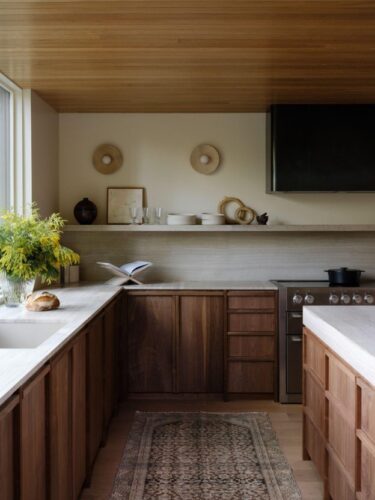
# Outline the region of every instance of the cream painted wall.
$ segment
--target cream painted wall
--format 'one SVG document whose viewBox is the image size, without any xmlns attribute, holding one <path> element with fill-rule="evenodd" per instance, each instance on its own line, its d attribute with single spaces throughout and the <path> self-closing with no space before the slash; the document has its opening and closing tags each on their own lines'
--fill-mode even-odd
<svg viewBox="0 0 375 500">
<path fill-rule="evenodd" d="M 33 91 L 28 94 L 29 104 L 29 116 L 31 120 L 29 143 L 29 153 L 31 156 L 31 199 L 38 204 L 42 216 L 45 217 L 59 210 L 58 197 L 59 193 L 58 188 L 58 164 L 59 158 L 58 154 L 59 136 L 59 114 Z"/>
<path fill-rule="evenodd" d="M 334 193 L 316 194 L 286 194 L 270 195 L 265 193 L 265 114 L 60 114 L 59 173 L 60 177 L 59 200 L 61 214 L 70 221 L 74 222 L 73 207 L 83 197 L 87 196 L 97 204 L 99 212 L 97 223 L 106 222 L 106 187 L 111 186 L 142 186 L 146 188 L 149 206 L 161 206 L 171 211 L 215 211 L 220 200 L 226 195 L 238 197 L 259 212 L 268 211 L 271 223 L 311 224 L 358 223 L 375 223 L 375 194 Z M 107 141 L 121 147 L 124 157 L 124 165 L 118 172 L 107 176 L 102 175 L 93 168 L 91 157 L 96 146 Z M 222 153 L 222 164 L 218 171 L 209 176 L 197 173 L 190 166 L 189 157 L 192 150 L 198 143 L 209 143 L 215 145 Z"/>
</svg>

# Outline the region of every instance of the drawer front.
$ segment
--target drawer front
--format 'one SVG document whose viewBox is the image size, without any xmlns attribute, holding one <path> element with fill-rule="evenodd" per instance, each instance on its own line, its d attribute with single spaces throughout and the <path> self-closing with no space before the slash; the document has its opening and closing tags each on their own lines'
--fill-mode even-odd
<svg viewBox="0 0 375 500">
<path fill-rule="evenodd" d="M 267 313 L 230 313 L 228 316 L 228 327 L 229 331 L 234 332 L 259 332 L 274 333 L 275 329 L 275 315 Z"/>
<path fill-rule="evenodd" d="M 309 412 L 309 416 L 313 422 L 316 427 L 322 431 L 324 430 L 325 422 L 325 397 L 324 390 L 308 372 L 305 372 L 304 383 L 305 390 L 304 391 L 305 405 Z"/>
<path fill-rule="evenodd" d="M 328 431 L 330 444 L 343 465 L 354 485 L 355 473 L 355 449 L 356 439 L 354 426 L 352 427 L 342 415 L 340 410 L 336 408 L 335 404 L 329 401 L 329 427 Z"/>
<path fill-rule="evenodd" d="M 305 445 L 308 453 L 311 459 L 315 465 L 322 479 L 324 479 L 325 463 L 325 444 L 323 438 L 312 423 L 308 416 L 304 415 L 305 428 L 305 432 L 304 436 L 305 440 Z"/>
<path fill-rule="evenodd" d="M 307 330 L 305 330 L 306 334 L 304 336 L 304 362 L 308 368 L 317 376 L 324 388 L 325 386 L 325 349 L 323 345 Z"/>
<path fill-rule="evenodd" d="M 273 393 L 274 389 L 274 364 L 271 362 L 250 362 L 230 361 L 228 368 L 228 392 L 233 393 Z"/>
<path fill-rule="evenodd" d="M 355 423 L 356 392 L 356 386 L 355 375 L 333 355 L 329 355 L 328 391 L 330 395 L 334 397 L 345 408 L 346 416 L 354 427 Z"/>
<path fill-rule="evenodd" d="M 368 450 L 364 444 L 362 444 L 361 449 L 361 499 L 366 500 L 373 500 L 375 497 L 375 456 Z"/>
<path fill-rule="evenodd" d="M 275 301 L 274 296 L 228 296 L 228 309 L 232 309 L 234 310 L 238 309 L 247 310 L 260 310 L 264 309 L 269 310 L 274 310 L 275 306 Z"/>
<path fill-rule="evenodd" d="M 375 391 L 362 383 L 361 384 L 361 429 L 369 436 L 371 440 L 375 443 Z"/>
<path fill-rule="evenodd" d="M 329 493 L 331 496 L 332 500 L 355 500 L 356 496 L 354 491 L 352 487 L 348 481 L 340 463 L 339 462 L 332 452 L 330 451 L 328 461 L 328 477 Z"/>
<path fill-rule="evenodd" d="M 270 336 L 238 336 L 230 335 L 228 339 L 228 351 L 229 357 L 242 357 L 257 360 L 267 360 L 274 361 L 274 338 Z"/>
</svg>

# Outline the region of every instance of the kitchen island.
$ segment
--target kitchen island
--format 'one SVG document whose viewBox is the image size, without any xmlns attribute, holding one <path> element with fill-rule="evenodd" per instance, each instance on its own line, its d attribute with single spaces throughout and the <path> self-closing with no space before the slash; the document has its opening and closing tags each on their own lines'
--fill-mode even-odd
<svg viewBox="0 0 375 500">
<path fill-rule="evenodd" d="M 375 499 L 375 308 L 363 306 L 353 307 L 312 306 L 304 308 L 303 318 L 304 328 L 303 433 L 303 450 L 304 458 L 313 460 L 325 483 L 325 498 L 334 500 Z"/>
</svg>

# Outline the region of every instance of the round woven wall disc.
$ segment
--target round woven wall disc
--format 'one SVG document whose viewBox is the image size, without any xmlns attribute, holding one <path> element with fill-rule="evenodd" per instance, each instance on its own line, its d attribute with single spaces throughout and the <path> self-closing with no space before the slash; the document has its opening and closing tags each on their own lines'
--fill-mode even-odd
<svg viewBox="0 0 375 500">
<path fill-rule="evenodd" d="M 121 151 L 116 146 L 109 144 L 102 144 L 95 149 L 93 156 L 93 163 L 96 170 L 103 174 L 111 174 L 118 170 L 122 165 L 123 161 L 123 157 Z"/>
<path fill-rule="evenodd" d="M 217 149 L 210 145 L 206 144 L 202 144 L 193 149 L 191 154 L 190 161 L 193 169 L 200 173 L 208 175 L 216 171 L 220 163 L 220 155 Z"/>
</svg>

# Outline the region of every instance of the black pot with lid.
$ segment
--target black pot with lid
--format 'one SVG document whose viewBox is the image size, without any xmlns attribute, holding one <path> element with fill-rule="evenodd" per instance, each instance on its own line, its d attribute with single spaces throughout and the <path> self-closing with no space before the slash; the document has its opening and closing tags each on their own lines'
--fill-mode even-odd
<svg viewBox="0 0 375 500">
<path fill-rule="evenodd" d="M 329 278 L 330 286 L 342 286 L 355 287 L 360 285 L 361 272 L 362 273 L 366 271 L 354 269 L 350 269 L 346 267 L 342 267 L 337 269 L 332 269 L 326 270 Z"/>
</svg>

